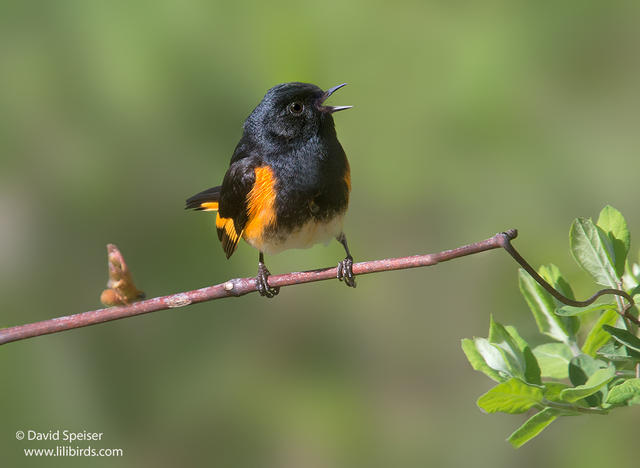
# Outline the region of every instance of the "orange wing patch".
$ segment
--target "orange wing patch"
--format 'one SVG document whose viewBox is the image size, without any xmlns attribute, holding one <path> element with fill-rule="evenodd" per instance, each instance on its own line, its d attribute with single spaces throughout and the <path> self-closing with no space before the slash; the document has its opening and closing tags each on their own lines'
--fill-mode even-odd
<svg viewBox="0 0 640 468">
<path fill-rule="evenodd" d="M 219 203 L 217 202 L 204 202 L 200 204 L 200 208 L 204 211 L 217 211 L 218 209 Z"/>
<path fill-rule="evenodd" d="M 246 241 L 260 250 L 263 243 L 263 234 L 265 229 L 276 222 L 275 200 L 276 196 L 275 185 L 277 181 L 271 169 L 267 166 L 263 166 L 255 169 L 255 182 L 251 190 L 247 195 L 247 207 L 248 221 L 242 234 Z"/>
<path fill-rule="evenodd" d="M 232 255 L 235 250 L 241 234 L 237 233 L 233 219 L 229 218 L 222 218 L 218 212 L 216 219 L 216 227 L 218 232 L 218 236 L 222 243 L 223 249 L 228 259 Z"/>
</svg>

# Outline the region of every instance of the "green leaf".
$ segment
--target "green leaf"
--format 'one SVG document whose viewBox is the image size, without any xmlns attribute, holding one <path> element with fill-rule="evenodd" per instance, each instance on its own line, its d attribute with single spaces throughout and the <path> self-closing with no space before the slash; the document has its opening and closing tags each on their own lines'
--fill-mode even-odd
<svg viewBox="0 0 640 468">
<path fill-rule="evenodd" d="M 629 362 L 634 364 L 640 360 L 640 353 L 637 352 L 628 348 L 613 339 L 598 350 L 597 355 L 616 362 Z"/>
<path fill-rule="evenodd" d="M 602 328 L 612 336 L 617 341 L 633 351 L 640 352 L 640 339 L 631 333 L 629 331 L 607 325 L 603 325 Z"/>
<path fill-rule="evenodd" d="M 533 353 L 537 359 L 541 369 L 542 376 L 558 379 L 563 379 L 568 378 L 568 371 L 569 363 L 574 356 L 571 350 L 565 343 L 545 343 L 534 348 Z"/>
<path fill-rule="evenodd" d="M 519 273 L 519 288 L 534 316 L 536 322 L 541 333 L 543 333 L 559 341 L 566 343 L 571 341 L 564 324 L 558 316 L 554 313 L 556 306 L 552 296 L 541 286 L 524 270 L 520 268 Z"/>
<path fill-rule="evenodd" d="M 640 295 L 640 284 L 637 284 L 629 293 L 629 295 L 633 297 L 637 295 Z M 635 303 L 635 299 L 634 297 L 634 301 Z M 626 282 L 625 285 L 626 287 Z M 637 264 L 636 265 L 637 267 Z"/>
<path fill-rule="evenodd" d="M 541 371 L 536 358 L 529 345 L 519 334 L 514 326 L 506 326 L 505 328 L 510 335 L 512 336 L 524 357 L 525 365 L 525 381 L 532 384 L 541 385 Z"/>
<path fill-rule="evenodd" d="M 501 351 L 507 365 L 509 373 L 513 376 L 520 377 L 524 377 L 525 373 L 525 360 L 523 355 L 515 340 L 501 324 L 493 320 L 492 315 L 490 318 L 490 326 L 488 339 L 491 344 L 495 346 Z"/>
<path fill-rule="evenodd" d="M 595 374 L 599 370 L 613 365 L 606 362 L 584 354 L 580 354 L 572 359 L 569 364 L 569 376 L 571 383 L 575 386 L 579 386 L 585 384 L 591 376 Z M 602 399 L 602 394 L 598 394 L 587 397 L 586 401 L 589 406 L 600 406 Z"/>
<path fill-rule="evenodd" d="M 588 334 L 582 347 L 582 351 L 589 356 L 595 357 L 597 351 L 608 342 L 611 338 L 610 334 L 605 331 L 602 327 L 605 325 L 613 326 L 617 322 L 619 315 L 615 309 L 610 309 L 603 312 Z"/>
<path fill-rule="evenodd" d="M 572 224 L 570 232 L 570 241 L 571 251 L 577 263 L 586 271 L 591 275 L 596 282 L 602 285 L 617 288 L 618 277 L 615 268 L 613 244 L 607 235 L 602 229 L 595 225 L 591 219 L 583 218 L 577 218 Z"/>
<path fill-rule="evenodd" d="M 637 404 L 640 402 L 640 379 L 636 378 L 632 378 L 627 380 L 620 384 L 615 386 L 610 389 L 606 400 L 607 403 L 612 405 Z"/>
<path fill-rule="evenodd" d="M 474 369 L 484 373 L 490 378 L 498 382 L 503 382 L 512 377 L 518 377 L 529 383 L 541 385 L 540 370 L 535 357 L 526 341 L 520 336 L 515 328 L 502 326 L 491 317 L 489 339 L 482 338 L 466 339 L 462 340 L 462 347 L 468 360 Z"/>
<path fill-rule="evenodd" d="M 608 310 L 617 308 L 616 304 L 610 303 L 606 303 L 604 304 L 593 304 L 589 306 L 585 307 L 577 307 L 565 305 L 555 310 L 555 313 L 560 316 L 573 316 L 601 310 Z"/>
<path fill-rule="evenodd" d="M 572 359 L 569 365 L 569 376 L 571 383 L 575 386 L 584 384 L 588 379 L 592 375 L 599 369 L 608 367 L 608 364 L 604 361 L 592 358 L 593 357 L 584 354 L 580 354 Z"/>
<path fill-rule="evenodd" d="M 562 275 L 558 267 L 554 264 L 550 264 L 548 265 L 541 265 L 538 270 L 539 274 L 557 290 L 565 296 L 571 299 L 575 299 L 573 291 L 570 285 Z"/>
<path fill-rule="evenodd" d="M 568 385 L 563 383 L 557 382 L 544 382 L 544 398 L 548 400 L 558 402 L 562 402 L 560 395 L 563 390 L 567 388 L 572 388 Z"/>
<path fill-rule="evenodd" d="M 569 284 L 561 274 L 559 268 L 553 264 L 539 266 L 538 272 L 542 277 L 558 291 L 568 298 L 573 299 L 575 298 L 571 287 Z M 562 317 L 560 320 L 569 336 L 575 341 L 575 335 L 580 327 L 580 323 L 578 319 L 573 317 Z M 556 309 L 562 305 L 562 303 L 553 297 L 553 300 L 556 306 Z"/>
<path fill-rule="evenodd" d="M 598 220 L 596 224 L 603 230 L 608 237 L 613 247 L 615 272 L 619 278 L 623 275 L 625 267 L 625 262 L 630 246 L 630 234 L 628 230 L 627 224 L 625 219 L 619 211 L 607 204 L 600 213 Z"/>
<path fill-rule="evenodd" d="M 530 418 L 521 426 L 509 436 L 508 440 L 514 448 L 518 448 L 536 436 L 557 418 L 560 413 L 558 410 L 551 408 L 545 408 L 545 409 L 537 413 Z"/>
<path fill-rule="evenodd" d="M 572 403 L 592 395 L 598 392 L 609 382 L 615 377 L 615 367 L 611 366 L 597 370 L 584 384 L 573 388 L 568 388 L 561 391 L 560 396 L 563 400 Z"/>
<path fill-rule="evenodd" d="M 477 351 L 478 351 L 485 362 L 490 368 L 498 372 L 500 381 L 506 380 L 512 376 L 509 364 L 508 364 L 503 352 L 497 347 L 493 345 L 485 338 L 478 337 L 473 340 Z"/>
<path fill-rule="evenodd" d="M 640 286 L 637 275 L 640 271 L 640 266 L 636 263 L 631 263 L 627 261 L 625 264 L 625 271 L 622 277 L 622 280 L 626 290 L 631 289 L 630 295 L 632 296 L 640 292 Z"/>
<path fill-rule="evenodd" d="M 521 413 L 525 412 L 534 406 L 541 404 L 543 397 L 543 390 L 535 386 L 531 386 L 516 378 L 513 378 L 503 383 L 499 384 L 480 397 L 476 403 L 479 407 L 489 413 L 497 412 L 514 413 Z"/>
<path fill-rule="evenodd" d="M 490 367 L 476 347 L 475 341 L 468 339 L 462 339 L 462 348 L 469 362 L 474 370 L 482 372 L 496 382 L 502 382 L 506 380 L 506 378 L 502 377 L 500 373 Z"/>
</svg>

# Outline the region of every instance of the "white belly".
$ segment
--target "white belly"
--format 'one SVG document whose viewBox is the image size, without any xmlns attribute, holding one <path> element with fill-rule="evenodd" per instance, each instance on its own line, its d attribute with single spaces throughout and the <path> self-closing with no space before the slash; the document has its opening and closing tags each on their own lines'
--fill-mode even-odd
<svg viewBox="0 0 640 468">
<path fill-rule="evenodd" d="M 344 214 L 340 214 L 327 222 L 321 223 L 312 220 L 303 225 L 300 229 L 291 232 L 287 235 L 280 235 L 265 239 L 260 242 L 251 242 L 247 240 L 252 246 L 267 254 L 275 254 L 288 249 L 300 249 L 309 248 L 315 244 L 320 243 L 328 244 L 330 240 L 336 238 L 342 231 Z"/>
</svg>

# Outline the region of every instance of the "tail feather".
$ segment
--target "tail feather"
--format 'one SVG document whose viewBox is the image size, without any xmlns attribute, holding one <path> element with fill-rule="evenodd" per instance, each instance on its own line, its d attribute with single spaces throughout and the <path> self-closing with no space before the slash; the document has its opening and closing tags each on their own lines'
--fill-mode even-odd
<svg viewBox="0 0 640 468">
<path fill-rule="evenodd" d="M 228 259 L 232 255 L 236 248 L 239 240 L 242 236 L 243 231 L 236 231 L 236 226 L 233 218 L 227 218 L 221 217 L 219 211 L 216 217 L 216 225 L 218 237 L 222 244 L 224 251 Z M 221 186 L 217 186 L 198 193 L 186 200 L 186 209 L 191 209 L 205 211 L 218 211 L 219 204 L 220 198 Z"/>
<path fill-rule="evenodd" d="M 217 186 L 203 191 L 187 199 L 185 209 L 204 210 L 210 211 L 213 210 L 217 210 L 220 197 L 221 186 Z"/>
</svg>

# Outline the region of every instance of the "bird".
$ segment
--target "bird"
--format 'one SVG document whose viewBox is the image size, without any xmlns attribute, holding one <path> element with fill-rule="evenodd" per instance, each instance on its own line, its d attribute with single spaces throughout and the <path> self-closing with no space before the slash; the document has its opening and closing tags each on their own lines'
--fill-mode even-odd
<svg viewBox="0 0 640 468">
<path fill-rule="evenodd" d="M 217 212 L 215 221 L 218 237 L 228 260 L 234 252 L 241 237 L 259 252 L 256 288 L 261 295 L 270 298 L 279 293 L 279 287 L 269 286 L 268 279 L 270 272 L 265 264 L 264 256 L 295 248 L 308 248 L 317 243 L 327 244 L 334 238 L 344 246 L 346 257 L 338 263 L 337 278 L 351 288 L 356 288 L 352 257 L 343 228 L 343 220 L 348 207 L 351 185 L 350 164 L 336 134 L 333 113 L 354 107 L 325 105 L 325 101 L 336 91 L 344 87 L 345 82 L 324 91 L 313 83 L 291 82 L 277 85 L 268 90 L 260 102 L 245 120 L 242 135 L 234 151 L 221 185 L 199 192 L 186 200 L 186 209 Z"/>
</svg>

